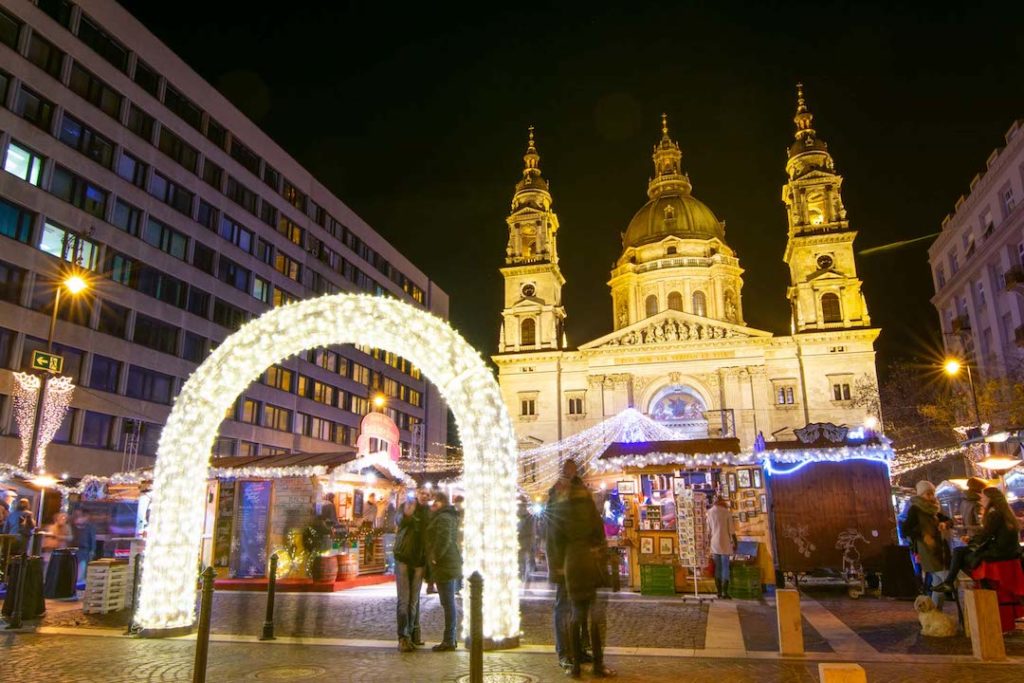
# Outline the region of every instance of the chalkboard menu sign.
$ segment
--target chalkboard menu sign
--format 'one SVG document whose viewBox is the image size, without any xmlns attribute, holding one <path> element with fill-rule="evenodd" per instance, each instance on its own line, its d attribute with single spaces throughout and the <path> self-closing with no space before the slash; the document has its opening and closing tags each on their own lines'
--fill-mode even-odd
<svg viewBox="0 0 1024 683">
<path fill-rule="evenodd" d="M 235 507 L 235 481 L 230 481 L 221 481 L 219 485 L 219 494 L 217 508 L 217 518 L 214 533 L 214 567 L 230 568 L 231 546 Z"/>
<path fill-rule="evenodd" d="M 237 541 L 237 546 L 234 558 L 234 576 L 242 578 L 264 576 L 267 562 L 266 552 L 272 485 L 272 481 L 239 481 L 238 486 L 238 505 L 235 536 Z"/>
</svg>

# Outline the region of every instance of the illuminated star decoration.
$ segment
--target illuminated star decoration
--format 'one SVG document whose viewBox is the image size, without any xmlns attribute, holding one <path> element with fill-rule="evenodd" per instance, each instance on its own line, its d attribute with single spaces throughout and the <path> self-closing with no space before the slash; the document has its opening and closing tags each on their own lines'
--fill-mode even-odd
<svg viewBox="0 0 1024 683">
<path fill-rule="evenodd" d="M 66 415 L 74 389 L 71 377 L 56 377 L 48 380 L 43 403 L 42 415 L 39 426 L 36 466 L 39 471 L 45 472 L 45 459 L 46 449 L 59 429 Z M 19 467 L 28 468 L 33 430 L 35 426 L 35 414 L 41 382 L 40 377 L 24 373 L 15 373 L 14 406 L 22 447 L 19 459 Z"/>
<path fill-rule="evenodd" d="M 444 320 L 392 298 L 339 294 L 310 299 L 276 308 L 251 321 L 227 338 L 187 380 L 161 433 L 153 479 L 149 532 L 136 626 L 156 630 L 190 626 L 194 622 L 195 576 L 182 568 L 194 566 L 203 526 L 205 491 L 211 452 L 224 414 L 246 387 L 270 366 L 307 349 L 348 343 L 370 346 L 393 352 L 413 362 L 436 386 L 455 416 L 464 454 L 465 507 L 464 512 L 464 575 L 479 571 L 484 578 L 483 605 L 483 636 L 497 642 L 520 635 L 516 481 L 516 438 L 496 380 L 481 356 Z M 463 621 L 463 631 L 468 636 L 468 620 Z"/>
</svg>

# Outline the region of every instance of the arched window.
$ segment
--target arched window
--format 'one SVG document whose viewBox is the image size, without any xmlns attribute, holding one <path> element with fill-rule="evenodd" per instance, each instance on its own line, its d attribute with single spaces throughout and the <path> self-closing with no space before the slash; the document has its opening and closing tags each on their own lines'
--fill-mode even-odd
<svg viewBox="0 0 1024 683">
<path fill-rule="evenodd" d="M 532 346 L 536 344 L 536 323 L 534 319 L 530 318 L 526 318 L 521 323 L 520 340 L 521 346 Z"/>
<path fill-rule="evenodd" d="M 837 323 L 842 322 L 842 315 L 839 297 L 834 293 L 829 292 L 822 295 L 821 300 L 822 315 L 824 323 Z"/>
<path fill-rule="evenodd" d="M 652 317 L 658 313 L 658 301 L 656 295 L 650 295 L 646 298 L 645 303 L 646 317 Z"/>
<path fill-rule="evenodd" d="M 706 299 L 705 294 L 699 290 L 694 292 L 692 296 L 693 310 L 693 314 L 703 317 L 707 317 Z"/>
<path fill-rule="evenodd" d="M 674 291 L 669 293 L 667 300 L 668 309 L 672 310 L 681 311 L 683 310 L 682 299 L 682 295 L 678 292 Z"/>
</svg>

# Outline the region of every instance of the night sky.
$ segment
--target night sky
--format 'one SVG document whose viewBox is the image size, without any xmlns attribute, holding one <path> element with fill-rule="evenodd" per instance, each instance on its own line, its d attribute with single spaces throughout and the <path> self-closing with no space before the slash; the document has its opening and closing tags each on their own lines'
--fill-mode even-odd
<svg viewBox="0 0 1024 683">
<path fill-rule="evenodd" d="M 643 203 L 662 111 L 667 112 L 672 135 L 680 143 L 696 196 L 726 222 L 726 237 L 745 269 L 744 310 L 748 325 L 788 334 L 787 271 L 782 259 L 788 225 L 781 198 L 786 149 L 793 137 L 794 83 L 803 80 L 819 136 L 828 142 L 844 182 L 844 200 L 861 249 L 934 232 L 1015 118 L 1024 117 L 1022 12 L 1011 3 L 988 6 L 931 2 L 919 10 L 854 3 L 792 7 L 780 4 L 667 3 L 643 9 L 626 2 L 614 6 L 526 3 L 507 10 L 479 5 L 463 13 L 441 3 L 278 3 L 262 15 L 250 3 L 124 0 L 131 12 L 451 295 L 451 320 L 485 356 L 495 351 L 502 300 L 501 267 L 507 235 L 505 222 L 514 184 L 519 179 L 528 124 L 536 126 L 541 162 L 562 225 L 559 235 L 570 345 L 581 344 L 611 330 L 609 269 L 621 251 L 620 234 Z M 880 368 L 893 358 L 920 353 L 938 338 L 925 243 L 858 259 L 873 322 L 882 328 Z"/>
</svg>

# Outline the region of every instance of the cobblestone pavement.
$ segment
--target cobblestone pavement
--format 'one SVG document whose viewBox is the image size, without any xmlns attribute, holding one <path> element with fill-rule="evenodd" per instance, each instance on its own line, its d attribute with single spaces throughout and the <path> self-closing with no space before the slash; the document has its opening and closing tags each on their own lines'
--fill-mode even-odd
<svg viewBox="0 0 1024 683">
<path fill-rule="evenodd" d="M 263 680 L 347 683 L 352 682 L 455 683 L 468 673 L 468 654 L 464 651 L 440 654 L 423 651 L 404 655 L 391 650 L 265 643 L 212 643 L 207 678 L 210 683 L 235 683 Z M 184 640 L 147 640 L 113 637 L 0 634 L 0 654 L 5 672 L 16 672 L 22 680 L 50 680 L 65 683 L 184 683 L 190 682 L 195 642 Z M 677 681 L 748 683 L 809 683 L 818 681 L 816 662 L 797 661 L 610 656 L 607 663 L 619 671 L 618 681 L 654 683 Z M 919 683 L 924 680 L 964 683 L 1018 683 L 1020 665 L 936 664 L 917 662 L 908 664 L 882 663 L 865 665 L 869 680 L 888 683 Z M 547 683 L 566 680 L 550 655 L 502 653 L 485 654 L 485 672 L 521 674 L 492 680 L 504 683 Z"/>
</svg>

